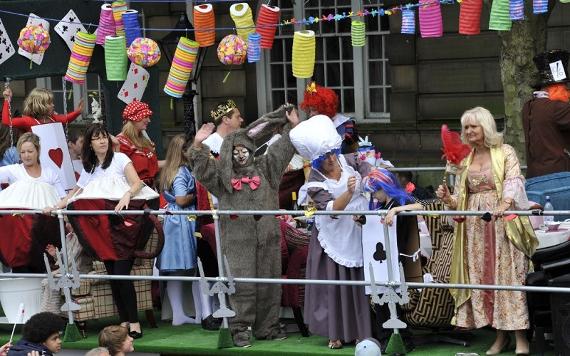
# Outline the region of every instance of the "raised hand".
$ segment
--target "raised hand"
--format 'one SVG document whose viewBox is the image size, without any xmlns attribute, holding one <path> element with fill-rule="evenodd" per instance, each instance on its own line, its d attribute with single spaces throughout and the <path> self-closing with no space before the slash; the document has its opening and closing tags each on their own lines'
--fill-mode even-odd
<svg viewBox="0 0 570 356">
<path fill-rule="evenodd" d="M 214 132 L 215 126 L 213 123 L 207 123 L 202 125 L 200 129 L 196 132 L 194 140 L 194 145 L 200 144 L 209 136 Z"/>
<path fill-rule="evenodd" d="M 348 179 L 347 185 L 347 189 L 350 193 L 354 193 L 355 192 L 356 184 L 356 177 L 352 176 Z"/>
</svg>

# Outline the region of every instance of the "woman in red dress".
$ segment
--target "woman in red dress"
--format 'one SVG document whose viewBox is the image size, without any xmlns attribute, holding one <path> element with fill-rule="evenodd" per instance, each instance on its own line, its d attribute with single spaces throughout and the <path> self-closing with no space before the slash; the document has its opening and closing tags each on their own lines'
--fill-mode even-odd
<svg viewBox="0 0 570 356">
<path fill-rule="evenodd" d="M 41 88 L 36 88 L 31 91 L 24 101 L 24 105 L 23 116 L 10 119 L 10 110 L 9 103 L 12 98 L 12 92 L 10 88 L 6 88 L 3 93 L 4 101 L 2 112 L 2 124 L 23 130 L 27 132 L 31 131 L 32 126 L 50 123 L 60 122 L 66 124 L 73 121 L 82 113 L 83 107 L 83 100 L 81 100 L 76 110 L 68 114 L 62 115 L 55 113 L 54 109 L 53 94 L 50 90 Z"/>
</svg>

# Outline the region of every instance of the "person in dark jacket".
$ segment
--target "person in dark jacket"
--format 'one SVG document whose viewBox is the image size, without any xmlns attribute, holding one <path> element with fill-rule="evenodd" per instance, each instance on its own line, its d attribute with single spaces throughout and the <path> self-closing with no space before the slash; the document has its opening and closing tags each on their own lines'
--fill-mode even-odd
<svg viewBox="0 0 570 356">
<path fill-rule="evenodd" d="M 11 346 L 8 352 L 8 356 L 26 356 L 33 351 L 37 351 L 40 356 L 51 356 L 61 350 L 61 332 L 65 329 L 66 321 L 56 314 L 48 312 L 44 312 L 33 315 L 24 325 L 22 335 L 22 339 L 18 341 L 15 345 Z"/>
<path fill-rule="evenodd" d="M 534 86 L 536 90 L 533 94 L 533 98 L 525 103 L 522 110 L 522 116 L 525 139 L 527 170 L 526 179 L 555 173 L 570 171 L 570 95 L 567 87 L 570 77 L 567 69 L 569 57 L 569 52 L 562 50 L 552 50 L 538 55 L 533 58 L 538 71 L 538 79 Z"/>
</svg>

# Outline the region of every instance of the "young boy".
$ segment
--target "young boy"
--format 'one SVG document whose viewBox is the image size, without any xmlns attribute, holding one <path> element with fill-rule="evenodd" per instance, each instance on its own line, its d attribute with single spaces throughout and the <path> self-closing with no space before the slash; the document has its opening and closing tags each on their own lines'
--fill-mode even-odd
<svg viewBox="0 0 570 356">
<path fill-rule="evenodd" d="M 60 333 L 65 329 L 66 321 L 58 315 L 50 312 L 44 312 L 33 315 L 24 325 L 22 333 L 22 338 L 15 345 L 11 346 L 8 352 L 8 356 L 26 356 L 31 352 L 36 351 L 42 356 L 51 356 L 61 350 L 61 338 Z"/>
</svg>

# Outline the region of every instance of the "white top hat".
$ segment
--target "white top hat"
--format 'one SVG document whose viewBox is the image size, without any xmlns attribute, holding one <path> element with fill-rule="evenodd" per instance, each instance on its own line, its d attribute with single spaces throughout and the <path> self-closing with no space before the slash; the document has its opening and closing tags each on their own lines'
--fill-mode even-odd
<svg viewBox="0 0 570 356">
<path fill-rule="evenodd" d="M 332 121 L 328 116 L 322 115 L 316 115 L 307 120 L 303 121 L 290 131 L 289 135 L 292 143 L 300 155 L 304 158 L 312 161 L 329 152 L 335 149 L 341 149 L 342 140 L 335 127 Z"/>
</svg>

